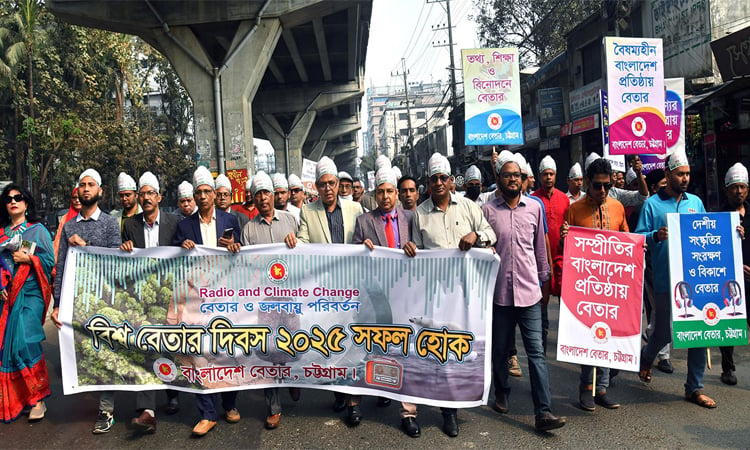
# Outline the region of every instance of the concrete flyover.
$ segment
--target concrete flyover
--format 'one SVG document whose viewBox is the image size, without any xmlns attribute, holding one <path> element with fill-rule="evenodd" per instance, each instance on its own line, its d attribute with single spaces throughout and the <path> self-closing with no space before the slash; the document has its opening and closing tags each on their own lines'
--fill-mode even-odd
<svg viewBox="0 0 750 450">
<path fill-rule="evenodd" d="M 352 171 L 356 157 L 357 135 L 360 128 L 360 101 L 364 91 L 364 70 L 373 0 L 47 0 L 47 7 L 58 17 L 73 24 L 131 34 L 141 37 L 169 59 L 180 77 L 194 104 L 197 160 L 199 164 L 207 166 L 214 172 L 254 173 L 253 136 L 268 139 L 275 149 L 277 171 L 300 174 L 303 157 L 317 159 L 325 155 L 333 157 L 341 169 Z M 230 176 L 240 185 L 242 180 Z"/>
</svg>

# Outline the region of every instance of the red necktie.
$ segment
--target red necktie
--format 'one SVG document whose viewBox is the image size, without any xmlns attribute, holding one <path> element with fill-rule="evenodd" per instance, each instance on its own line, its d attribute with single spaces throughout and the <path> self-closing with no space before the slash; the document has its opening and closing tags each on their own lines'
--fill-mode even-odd
<svg viewBox="0 0 750 450">
<path fill-rule="evenodd" d="M 385 222 L 385 232 L 387 240 L 388 246 L 391 248 L 396 248 L 395 242 L 395 238 L 392 226 L 391 225 L 391 221 L 392 219 L 390 215 L 386 215 L 384 218 Z"/>
</svg>

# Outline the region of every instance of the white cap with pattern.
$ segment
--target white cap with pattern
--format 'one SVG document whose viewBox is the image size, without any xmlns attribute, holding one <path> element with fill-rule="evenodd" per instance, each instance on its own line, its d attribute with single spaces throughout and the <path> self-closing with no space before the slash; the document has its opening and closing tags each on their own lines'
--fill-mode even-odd
<svg viewBox="0 0 750 450">
<path fill-rule="evenodd" d="M 102 181 L 101 178 L 100 174 L 94 169 L 85 169 L 80 175 L 78 179 L 79 183 L 86 177 L 90 177 L 96 182 L 98 186 L 101 186 Z"/>
<path fill-rule="evenodd" d="M 428 174 L 430 177 L 437 174 L 451 175 L 451 169 L 450 164 L 448 160 L 445 156 L 441 154 L 436 152 L 430 158 L 428 162 Z"/>
<path fill-rule="evenodd" d="M 518 164 L 521 171 L 525 171 L 525 168 L 528 163 L 527 162 L 524 156 L 520 153 L 516 153 L 512 156 L 514 156 L 514 161 Z"/>
<path fill-rule="evenodd" d="M 584 165 L 584 170 L 587 170 L 590 164 L 594 161 L 601 158 L 601 156 L 595 152 L 591 152 L 587 157 L 585 160 Z"/>
<path fill-rule="evenodd" d="M 725 176 L 725 187 L 728 187 L 733 184 L 740 183 L 748 184 L 748 169 L 741 163 L 738 162 L 731 166 L 728 170 Z"/>
<path fill-rule="evenodd" d="M 123 172 L 120 172 L 117 178 L 118 193 L 125 191 L 136 191 L 137 188 L 135 180 L 129 175 Z"/>
<path fill-rule="evenodd" d="M 393 168 L 389 168 L 385 167 L 387 168 L 382 168 L 378 170 L 375 177 L 376 181 L 376 186 L 379 186 L 385 183 L 390 183 L 395 187 L 397 186 L 397 182 L 395 174 Z"/>
<path fill-rule="evenodd" d="M 141 189 L 145 186 L 150 186 L 158 193 L 160 192 L 160 188 L 159 183 L 157 178 L 154 174 L 149 171 L 143 173 L 139 179 L 138 188 Z"/>
<path fill-rule="evenodd" d="M 289 188 L 296 187 L 301 188 L 299 189 L 304 189 L 304 185 L 303 185 L 301 180 L 298 176 L 294 174 L 290 174 L 288 178 L 288 184 Z"/>
<path fill-rule="evenodd" d="M 353 179 L 349 173 L 344 171 L 340 171 L 338 174 L 339 181 L 340 180 L 346 180 L 353 181 Z"/>
<path fill-rule="evenodd" d="M 570 169 L 568 176 L 568 179 L 572 179 L 579 178 L 583 177 L 583 173 L 581 168 L 580 163 L 576 162 Z"/>
<path fill-rule="evenodd" d="M 667 164 L 668 170 L 672 171 L 673 170 L 679 167 L 685 166 L 689 166 L 689 162 L 685 151 L 680 149 L 675 151 L 667 157 Z"/>
<path fill-rule="evenodd" d="M 287 180 L 284 174 L 279 173 L 275 173 L 272 177 L 272 181 L 274 190 L 279 188 L 284 190 L 288 190 L 289 188 Z"/>
<path fill-rule="evenodd" d="M 230 193 L 232 189 L 230 180 L 227 176 L 223 174 L 220 174 L 216 177 L 215 182 L 215 189 L 224 188 L 229 189 Z"/>
<path fill-rule="evenodd" d="M 258 192 L 264 190 L 273 193 L 274 191 L 274 184 L 270 176 L 263 171 L 259 171 L 253 176 L 250 189 L 252 194 L 254 195 Z"/>
<path fill-rule="evenodd" d="M 324 175 L 332 175 L 338 178 L 338 171 L 334 161 L 329 158 L 325 156 L 320 159 L 316 165 L 316 181 L 320 179 Z"/>
<path fill-rule="evenodd" d="M 395 175 L 397 180 L 401 178 L 402 177 L 402 173 L 398 166 L 393 166 L 392 169 Z"/>
<path fill-rule="evenodd" d="M 204 166 L 199 166 L 195 171 L 193 175 L 193 185 L 195 189 L 202 185 L 206 185 L 214 189 L 215 185 L 213 177 L 208 169 Z"/>
<path fill-rule="evenodd" d="M 495 172 L 499 174 L 502 168 L 506 163 L 511 162 L 515 162 L 515 157 L 510 151 L 506 150 L 502 150 L 498 155 L 495 164 Z"/>
<path fill-rule="evenodd" d="M 182 181 L 178 187 L 177 192 L 178 190 L 178 200 L 189 197 L 193 197 L 194 191 L 193 186 L 187 181 Z"/>
<path fill-rule="evenodd" d="M 479 181 L 481 183 L 482 178 L 481 177 L 481 172 L 478 167 L 474 166 L 476 165 L 471 165 L 466 171 L 465 176 L 465 180 L 467 184 L 469 181 L 475 180 Z"/>
<path fill-rule="evenodd" d="M 376 159 L 375 164 L 375 170 L 377 171 L 383 168 L 391 168 L 391 162 L 389 158 L 387 156 L 383 155 L 379 155 Z"/>
<path fill-rule="evenodd" d="M 551 170 L 556 173 L 557 169 L 556 167 L 556 163 L 553 158 L 549 155 L 546 155 L 541 161 L 539 165 L 539 172 L 541 173 L 545 171 L 546 170 Z"/>
</svg>

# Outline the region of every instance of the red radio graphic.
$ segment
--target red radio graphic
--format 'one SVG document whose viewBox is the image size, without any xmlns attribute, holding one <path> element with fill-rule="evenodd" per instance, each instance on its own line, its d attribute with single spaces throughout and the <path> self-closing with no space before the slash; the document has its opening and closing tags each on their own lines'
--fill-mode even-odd
<svg viewBox="0 0 750 450">
<path fill-rule="evenodd" d="M 395 389 L 400 389 L 402 385 L 403 368 L 399 363 L 394 360 L 383 358 L 370 360 L 366 364 L 366 382 L 369 384 Z"/>
</svg>

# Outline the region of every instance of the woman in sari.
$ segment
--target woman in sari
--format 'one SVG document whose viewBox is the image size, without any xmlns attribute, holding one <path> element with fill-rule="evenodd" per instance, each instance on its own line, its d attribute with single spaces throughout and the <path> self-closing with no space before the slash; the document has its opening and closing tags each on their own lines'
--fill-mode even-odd
<svg viewBox="0 0 750 450">
<path fill-rule="evenodd" d="M 50 275 L 54 262 L 53 246 L 50 234 L 38 219 L 33 199 L 26 188 L 12 183 L 6 187 L 0 195 L 0 263 L 2 267 L 0 303 L 0 413 L 4 422 L 8 423 L 19 417 L 27 407 L 31 407 L 28 420 L 41 420 L 44 416 L 46 408 L 43 399 L 50 395 L 49 379 L 41 343 L 45 338 L 43 326 L 51 294 Z"/>
</svg>

